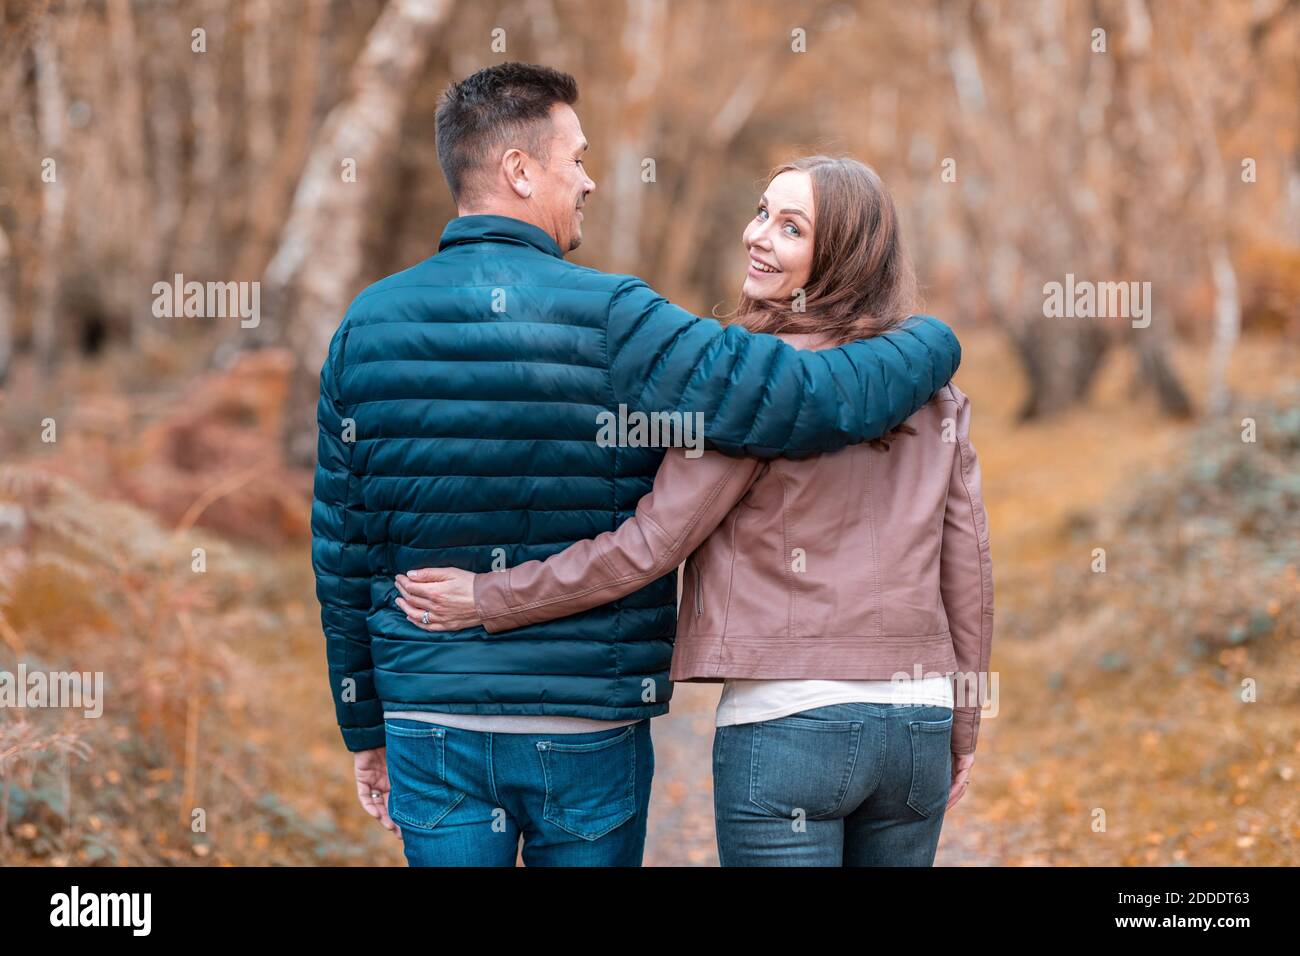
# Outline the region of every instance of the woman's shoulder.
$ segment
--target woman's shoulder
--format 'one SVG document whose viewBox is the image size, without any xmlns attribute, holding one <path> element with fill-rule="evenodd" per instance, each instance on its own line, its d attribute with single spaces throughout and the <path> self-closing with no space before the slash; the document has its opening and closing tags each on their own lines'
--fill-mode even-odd
<svg viewBox="0 0 1300 956">
<path fill-rule="evenodd" d="M 953 381 L 949 381 L 932 397 L 931 401 L 937 403 L 951 405 L 958 408 L 969 406 L 969 397 Z"/>
<path fill-rule="evenodd" d="M 966 435 L 969 427 L 970 413 L 970 402 L 968 397 L 955 383 L 949 382 L 939 389 L 919 408 L 908 417 L 903 424 L 924 433 L 936 432 L 948 435 L 955 424 L 958 434 Z"/>
</svg>

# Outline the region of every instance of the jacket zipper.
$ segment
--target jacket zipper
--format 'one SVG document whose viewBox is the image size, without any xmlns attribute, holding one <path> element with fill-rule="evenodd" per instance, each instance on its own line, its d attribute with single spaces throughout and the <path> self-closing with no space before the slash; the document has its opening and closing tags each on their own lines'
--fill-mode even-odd
<svg viewBox="0 0 1300 956">
<path fill-rule="evenodd" d="M 702 598 L 702 589 L 700 571 L 697 563 L 694 568 L 695 572 L 695 593 L 696 613 L 697 617 L 702 616 L 703 609 Z"/>
</svg>

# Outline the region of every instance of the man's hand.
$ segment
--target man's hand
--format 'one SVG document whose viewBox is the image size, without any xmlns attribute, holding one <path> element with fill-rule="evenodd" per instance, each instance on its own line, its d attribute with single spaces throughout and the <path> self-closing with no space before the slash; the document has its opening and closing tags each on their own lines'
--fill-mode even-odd
<svg viewBox="0 0 1300 956">
<path fill-rule="evenodd" d="M 401 596 L 396 602 L 413 624 L 427 631 L 455 630 L 474 626 L 481 622 L 474 600 L 474 574 L 459 568 L 420 568 L 396 576 L 396 583 Z"/>
<path fill-rule="evenodd" d="M 966 754 L 952 754 L 952 785 L 950 797 L 945 809 L 950 809 L 965 793 L 968 787 L 970 771 L 975 757 L 974 753 Z"/>
<path fill-rule="evenodd" d="M 390 818 L 387 807 L 390 787 L 386 765 L 386 748 L 380 748 L 359 751 L 354 754 L 354 769 L 357 786 L 358 797 L 364 810 L 371 816 L 377 818 L 386 829 L 393 831 L 398 838 L 402 838 L 400 827 Z"/>
</svg>

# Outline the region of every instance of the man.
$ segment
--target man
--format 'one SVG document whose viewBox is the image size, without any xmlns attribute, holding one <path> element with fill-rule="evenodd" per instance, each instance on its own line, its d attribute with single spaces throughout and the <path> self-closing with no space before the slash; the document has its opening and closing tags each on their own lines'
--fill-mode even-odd
<svg viewBox="0 0 1300 956">
<path fill-rule="evenodd" d="M 728 454 L 801 457 L 876 438 L 907 418 L 952 377 L 961 353 L 951 330 L 928 316 L 884 337 L 822 352 L 794 350 L 776 338 L 689 315 L 631 276 L 605 274 L 563 261 L 582 240 L 583 205 L 597 187 L 582 166 L 587 143 L 577 116 L 574 78 L 544 67 L 511 62 L 479 71 L 447 90 L 437 116 L 438 156 L 460 215 L 444 229 L 436 256 L 366 288 L 349 307 L 322 368 L 312 552 L 336 715 L 355 767 L 359 798 L 366 811 L 400 835 L 410 865 L 513 865 L 520 846 L 527 865 L 640 865 L 653 763 L 648 719 L 667 712 L 672 689 L 667 677 L 676 623 L 676 572 L 616 602 L 552 622 L 492 635 L 480 627 L 431 635 L 404 616 L 419 586 L 394 576 L 414 568 L 454 566 L 482 573 L 545 557 L 573 542 L 619 526 L 649 490 L 664 449 L 614 446 L 597 438 L 609 412 L 702 414 L 706 443 Z"/>
</svg>

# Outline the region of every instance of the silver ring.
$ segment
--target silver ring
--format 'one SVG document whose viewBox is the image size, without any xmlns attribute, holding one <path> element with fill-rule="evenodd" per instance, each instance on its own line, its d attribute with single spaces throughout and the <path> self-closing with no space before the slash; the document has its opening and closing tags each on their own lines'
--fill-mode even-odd
<svg viewBox="0 0 1300 956">
<path fill-rule="evenodd" d="M 378 799 L 382 794 L 378 791 L 371 791 L 370 795 L 372 799 Z"/>
<path fill-rule="evenodd" d="M 427 625 L 430 623 L 429 616 L 429 610 L 424 610 L 422 618 L 422 624 Z"/>
</svg>

